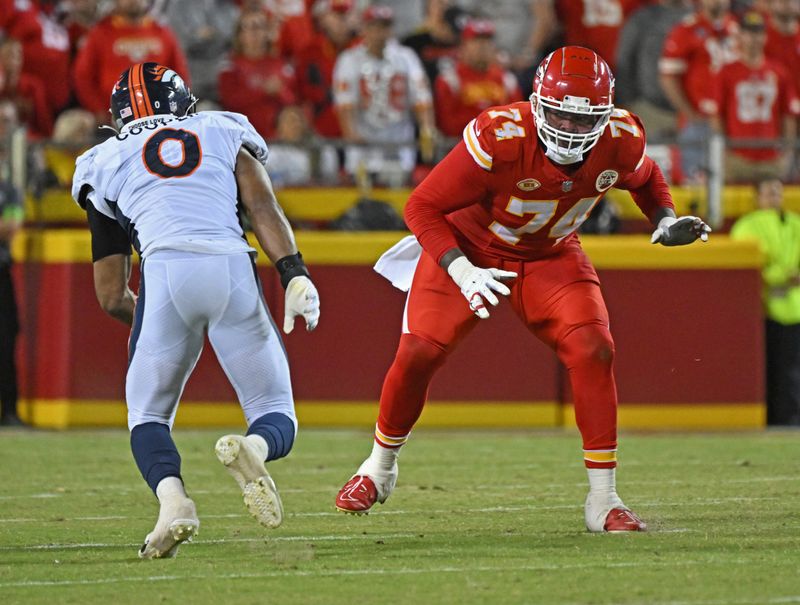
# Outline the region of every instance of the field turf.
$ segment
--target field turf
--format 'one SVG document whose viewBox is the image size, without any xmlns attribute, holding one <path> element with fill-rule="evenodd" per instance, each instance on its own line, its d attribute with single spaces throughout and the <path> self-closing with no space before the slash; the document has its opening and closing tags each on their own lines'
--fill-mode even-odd
<svg viewBox="0 0 800 605">
<path fill-rule="evenodd" d="M 195 431 L 176 428 L 176 440 L 182 452 L 184 478 L 201 516 L 200 534 L 172 560 L 140 561 L 136 551 L 157 517 L 156 501 L 135 470 L 125 431 L 0 431 L 0 603 L 68 603 L 305 604 L 615 603 L 710 605 L 800 603 L 800 432 L 657 435 L 623 435 L 617 483 L 621 497 L 649 523 L 650 532 L 637 535 L 591 535 L 584 531 L 582 505 L 586 488 L 577 435 L 557 432 L 416 431 L 401 457 L 400 478 L 393 498 L 366 517 L 347 516 L 333 510 L 334 494 L 370 450 L 370 435 L 367 431 L 302 430 L 291 456 L 270 466 L 288 513 L 281 529 L 263 530 L 246 514 L 237 487 L 213 456 L 213 444 L 222 431 Z"/>
</svg>

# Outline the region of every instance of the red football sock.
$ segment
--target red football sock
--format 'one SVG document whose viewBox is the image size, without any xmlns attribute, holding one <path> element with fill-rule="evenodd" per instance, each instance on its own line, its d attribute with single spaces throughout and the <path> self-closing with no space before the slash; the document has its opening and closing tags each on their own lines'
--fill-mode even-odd
<svg viewBox="0 0 800 605">
<path fill-rule="evenodd" d="M 608 328 L 600 324 L 587 324 L 574 329 L 558 344 L 558 355 L 568 370 L 572 387 L 577 425 L 583 438 L 584 460 L 587 468 L 614 468 L 616 464 L 617 393 L 613 371 L 614 343 Z"/>
<path fill-rule="evenodd" d="M 447 354 L 444 350 L 416 336 L 409 334 L 402 334 L 395 359 L 385 378 L 382 389 L 375 441 L 387 447 L 398 447 L 402 445 L 422 412 L 427 396 L 429 385 L 434 374 L 445 361 Z"/>
</svg>

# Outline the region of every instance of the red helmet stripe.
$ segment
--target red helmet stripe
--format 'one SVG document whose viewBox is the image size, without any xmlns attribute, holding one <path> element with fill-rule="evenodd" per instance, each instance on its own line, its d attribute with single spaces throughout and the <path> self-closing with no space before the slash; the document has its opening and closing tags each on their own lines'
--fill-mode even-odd
<svg viewBox="0 0 800 605">
<path fill-rule="evenodd" d="M 145 83 L 144 68 L 144 64 L 139 64 L 140 73 L 140 77 L 142 89 L 142 94 L 146 112 L 145 115 L 154 115 L 154 113 L 149 96 L 149 94 Z"/>
<path fill-rule="evenodd" d="M 133 81 L 133 77 L 135 70 L 135 66 L 133 66 L 128 70 L 128 74 L 127 83 L 128 91 L 131 102 L 131 108 L 133 111 L 133 115 L 134 119 L 138 119 L 140 117 L 137 106 Z"/>
<path fill-rule="evenodd" d="M 132 105 L 135 107 L 134 114 L 135 118 L 140 118 L 152 114 L 147 112 L 147 106 L 145 102 L 144 96 L 146 92 L 142 76 L 142 65 L 138 64 L 131 67 L 132 80 L 131 95 L 133 101 Z"/>
</svg>

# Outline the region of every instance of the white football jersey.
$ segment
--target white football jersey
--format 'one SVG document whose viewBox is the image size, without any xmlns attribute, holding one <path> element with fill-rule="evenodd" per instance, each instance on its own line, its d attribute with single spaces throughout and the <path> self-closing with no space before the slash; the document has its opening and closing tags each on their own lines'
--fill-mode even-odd
<svg viewBox="0 0 800 605">
<path fill-rule="evenodd" d="M 146 117 L 126 124 L 117 135 L 92 148 L 77 159 L 71 195 L 82 206 L 89 202 L 101 213 L 119 222 L 128 232 L 132 243 L 142 258 L 156 250 L 166 249 L 215 254 L 226 254 L 253 250 L 246 241 L 237 211 L 237 185 L 234 173 L 237 155 L 242 145 L 265 165 L 269 148 L 244 115 L 228 112 L 205 111 L 185 117 L 163 115 Z"/>
<path fill-rule="evenodd" d="M 333 75 L 334 103 L 338 106 L 355 106 L 357 110 L 355 126 L 364 139 L 369 141 L 406 143 L 414 140 L 414 107 L 432 104 L 431 90 L 422 64 L 415 52 L 392 39 L 385 46 L 382 58 L 377 58 L 368 52 L 365 45 L 361 44 L 342 52 L 336 62 Z"/>
</svg>

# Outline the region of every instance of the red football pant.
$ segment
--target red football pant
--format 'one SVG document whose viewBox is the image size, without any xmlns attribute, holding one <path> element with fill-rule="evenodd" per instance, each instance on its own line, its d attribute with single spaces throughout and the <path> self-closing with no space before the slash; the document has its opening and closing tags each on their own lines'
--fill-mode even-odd
<svg viewBox="0 0 800 605">
<path fill-rule="evenodd" d="M 554 350 L 568 371 L 573 392 L 576 418 L 585 450 L 615 450 L 617 394 L 613 373 L 614 344 L 609 329 L 608 316 L 595 271 L 577 243 L 568 243 L 566 249 L 557 255 L 531 262 L 506 261 L 469 253 L 472 263 L 515 271 L 520 275 L 513 283 L 509 299 L 515 312 L 531 331 Z M 422 412 L 431 380 L 448 355 L 479 321 L 450 277 L 429 255 L 423 253 L 416 270 L 406 307 L 404 329 L 395 359 L 386 376 L 381 395 L 377 430 L 388 437 L 404 437 L 409 433 Z M 615 462 L 589 462 L 585 463 L 591 467 L 613 467 Z"/>
</svg>

